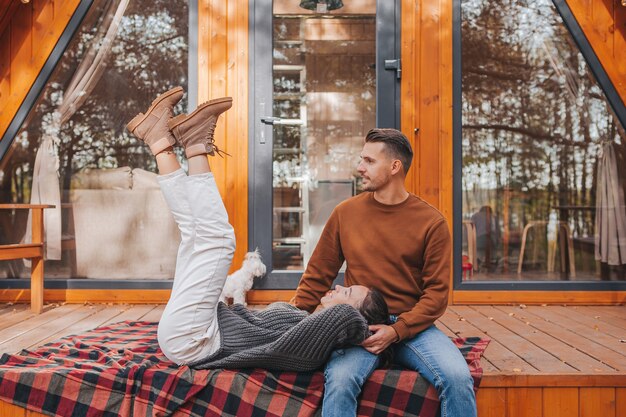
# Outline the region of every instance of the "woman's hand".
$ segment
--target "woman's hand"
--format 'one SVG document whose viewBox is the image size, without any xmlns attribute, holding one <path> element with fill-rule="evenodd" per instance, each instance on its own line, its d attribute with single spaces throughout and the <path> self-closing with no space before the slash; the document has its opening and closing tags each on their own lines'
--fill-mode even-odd
<svg viewBox="0 0 626 417">
<path fill-rule="evenodd" d="M 377 355 L 384 351 L 389 345 L 399 340 L 399 337 L 395 330 L 390 326 L 384 325 L 370 325 L 369 329 L 373 334 L 361 343 L 361 346 L 370 352 Z"/>
</svg>

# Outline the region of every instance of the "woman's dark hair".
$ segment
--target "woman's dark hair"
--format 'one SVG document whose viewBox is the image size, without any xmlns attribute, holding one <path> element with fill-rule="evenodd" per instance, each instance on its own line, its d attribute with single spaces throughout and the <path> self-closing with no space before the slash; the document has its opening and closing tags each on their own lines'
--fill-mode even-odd
<svg viewBox="0 0 626 417">
<path fill-rule="evenodd" d="M 360 306 L 359 311 L 370 325 L 377 324 L 388 324 L 389 320 L 388 306 L 380 292 L 374 289 L 370 289 Z"/>
<path fill-rule="evenodd" d="M 359 311 L 369 325 L 381 324 L 390 325 L 388 308 L 387 304 L 382 294 L 378 290 L 370 289 L 369 292 L 359 307 Z M 380 363 L 378 367 L 386 368 L 390 366 L 392 361 L 393 355 L 392 345 L 379 354 Z"/>
</svg>

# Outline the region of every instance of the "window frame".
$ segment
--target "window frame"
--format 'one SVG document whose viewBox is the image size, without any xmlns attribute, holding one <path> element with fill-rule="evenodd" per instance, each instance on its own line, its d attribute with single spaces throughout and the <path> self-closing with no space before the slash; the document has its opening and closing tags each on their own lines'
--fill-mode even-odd
<svg viewBox="0 0 626 417">
<path fill-rule="evenodd" d="M 462 68 L 461 50 L 462 46 L 462 0 L 453 0 L 453 269 L 453 290 L 468 291 L 538 291 L 626 291 L 626 281 L 530 281 L 463 281 L 461 265 L 462 261 L 462 238 L 463 234 L 462 201 Z M 626 128 L 626 108 L 582 30 L 565 0 L 551 0 L 562 19 L 566 28 L 570 33 L 607 99 L 619 123 Z"/>
</svg>

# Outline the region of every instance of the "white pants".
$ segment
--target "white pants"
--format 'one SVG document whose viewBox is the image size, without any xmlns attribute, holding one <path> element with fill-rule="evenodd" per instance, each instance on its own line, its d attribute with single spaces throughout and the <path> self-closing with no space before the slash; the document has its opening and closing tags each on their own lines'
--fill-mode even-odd
<svg viewBox="0 0 626 417">
<path fill-rule="evenodd" d="M 174 281 L 171 295 L 158 326 L 158 341 L 161 349 L 167 358 L 180 365 L 203 359 L 215 352 L 220 347 L 220 337 L 217 319 L 217 306 L 232 260 L 235 248 L 235 236 L 212 173 L 188 176 L 182 169 L 173 173 L 157 177 L 160 186 L 181 233 L 181 242 L 178 250 Z"/>
</svg>

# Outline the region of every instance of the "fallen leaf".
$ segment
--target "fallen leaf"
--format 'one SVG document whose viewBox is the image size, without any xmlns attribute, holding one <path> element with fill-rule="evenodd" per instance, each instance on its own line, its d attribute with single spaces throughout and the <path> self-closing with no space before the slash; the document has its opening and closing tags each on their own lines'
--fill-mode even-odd
<svg viewBox="0 0 626 417">
<path fill-rule="evenodd" d="M 515 316 L 515 313 L 510 313 L 507 315 L 511 316 Z"/>
<path fill-rule="evenodd" d="M 520 307 L 521 309 L 525 309 L 528 307 L 524 304 L 520 304 L 519 308 Z"/>
<path fill-rule="evenodd" d="M 626 339 L 620 339 L 619 342 L 622 343 L 626 343 Z"/>
</svg>

